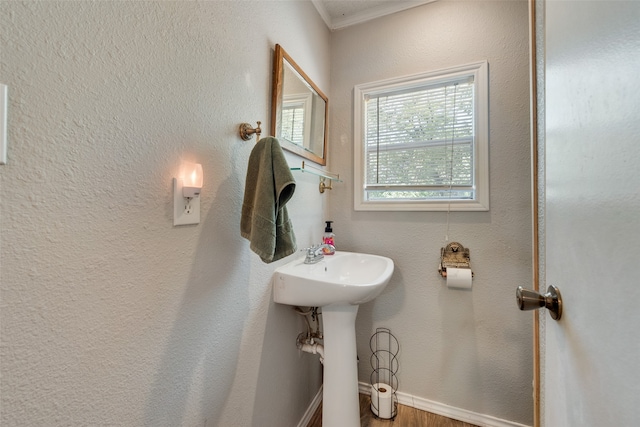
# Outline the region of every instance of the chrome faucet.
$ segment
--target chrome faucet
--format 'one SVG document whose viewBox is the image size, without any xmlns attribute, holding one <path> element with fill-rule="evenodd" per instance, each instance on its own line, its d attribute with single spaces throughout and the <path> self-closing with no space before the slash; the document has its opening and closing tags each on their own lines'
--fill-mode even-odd
<svg viewBox="0 0 640 427">
<path fill-rule="evenodd" d="M 306 249 L 306 256 L 304 262 L 306 264 L 314 264 L 320 261 L 324 258 L 324 250 L 327 249 L 330 254 L 335 254 L 335 246 L 328 244 L 322 244 L 320 245 L 314 246 Z"/>
</svg>

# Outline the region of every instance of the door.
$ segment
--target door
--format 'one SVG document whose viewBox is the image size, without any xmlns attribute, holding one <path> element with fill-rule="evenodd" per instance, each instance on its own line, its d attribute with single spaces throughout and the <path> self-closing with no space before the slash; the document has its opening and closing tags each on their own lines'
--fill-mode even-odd
<svg viewBox="0 0 640 427">
<path fill-rule="evenodd" d="M 545 197 L 546 285 L 556 285 L 562 293 L 563 315 L 558 322 L 545 313 L 545 327 L 541 339 L 543 367 L 543 425 L 547 427 L 592 426 L 640 426 L 640 79 L 640 32 L 640 1 L 564 1 L 550 0 L 545 3 Z"/>
</svg>

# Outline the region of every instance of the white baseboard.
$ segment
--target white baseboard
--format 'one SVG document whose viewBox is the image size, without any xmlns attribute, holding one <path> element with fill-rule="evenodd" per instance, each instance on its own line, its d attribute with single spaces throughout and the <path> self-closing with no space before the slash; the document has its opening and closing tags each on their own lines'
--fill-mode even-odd
<svg viewBox="0 0 640 427">
<path fill-rule="evenodd" d="M 523 424 L 497 418 L 492 416 L 481 414 L 458 408 L 453 407 L 445 404 L 429 400 L 400 392 L 396 392 L 398 403 L 407 406 L 432 413 L 483 427 L 530 427 Z M 359 382 L 359 392 L 363 394 L 371 395 L 371 387 L 369 383 Z"/>
<path fill-rule="evenodd" d="M 322 396 L 323 386 L 321 386 L 319 390 L 310 404 L 302 418 L 299 423 L 297 427 L 306 427 L 315 413 L 320 404 L 322 400 Z"/>
</svg>

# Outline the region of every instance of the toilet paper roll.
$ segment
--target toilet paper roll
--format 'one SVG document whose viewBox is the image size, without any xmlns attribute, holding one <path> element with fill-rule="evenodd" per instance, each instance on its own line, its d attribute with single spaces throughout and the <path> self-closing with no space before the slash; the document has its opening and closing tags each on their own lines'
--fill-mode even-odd
<svg viewBox="0 0 640 427">
<path fill-rule="evenodd" d="M 393 399 L 393 389 L 388 384 L 380 383 L 376 383 L 371 386 L 371 409 L 374 414 L 380 418 L 385 419 L 390 419 L 395 415 L 395 411 Z"/>
<path fill-rule="evenodd" d="M 448 288 L 463 289 L 472 289 L 472 273 L 471 269 L 465 268 L 446 268 L 447 276 L 446 280 Z"/>
</svg>

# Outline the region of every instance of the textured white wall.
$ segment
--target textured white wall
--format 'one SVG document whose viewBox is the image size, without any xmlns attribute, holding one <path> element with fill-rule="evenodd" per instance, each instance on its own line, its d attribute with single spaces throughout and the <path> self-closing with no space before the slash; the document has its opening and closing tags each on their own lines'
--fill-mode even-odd
<svg viewBox="0 0 640 427">
<path fill-rule="evenodd" d="M 396 272 L 384 293 L 374 301 L 361 306 L 357 323 L 361 381 L 369 382 L 369 338 L 377 326 L 389 327 L 400 342 L 399 369 L 400 392 L 475 412 L 527 424 L 532 424 L 532 315 L 518 312 L 515 302 L 515 288 L 519 285 L 529 286 L 532 278 L 528 58 L 527 1 L 440 1 L 332 33 L 330 146 L 328 168 L 346 178 L 332 193 L 329 208 L 338 247 L 346 250 L 367 251 L 392 257 L 396 264 Z M 446 212 L 354 212 L 353 207 L 353 100 L 353 88 L 356 84 L 463 64 L 488 59 L 490 78 L 490 162 L 491 208 L 489 212 L 451 213 L 450 239 L 469 247 L 475 276 L 473 292 L 449 290 L 437 272 L 440 252 L 446 231 Z"/>
<path fill-rule="evenodd" d="M 247 160 L 255 140 L 243 143 L 236 134 L 239 123 L 261 120 L 268 135 L 273 47 L 280 42 L 322 89 L 329 91 L 329 32 L 309 2 L 2 2 L 0 13 L 0 82 L 9 85 L 9 165 L 0 167 L 1 235 L 1 425 L 6 426 L 107 425 L 128 426 L 295 426 L 320 386 L 320 366 L 316 356 L 297 354 L 294 341 L 303 324 L 290 308 L 272 303 L 270 278 L 275 265 L 263 265 L 238 232 Z M 203 163 L 205 177 L 199 226 L 172 227 L 172 181 L 183 160 Z M 298 188 L 289 208 L 301 248 L 321 238 L 325 197 L 317 192 L 317 180 L 297 174 Z"/>
</svg>

